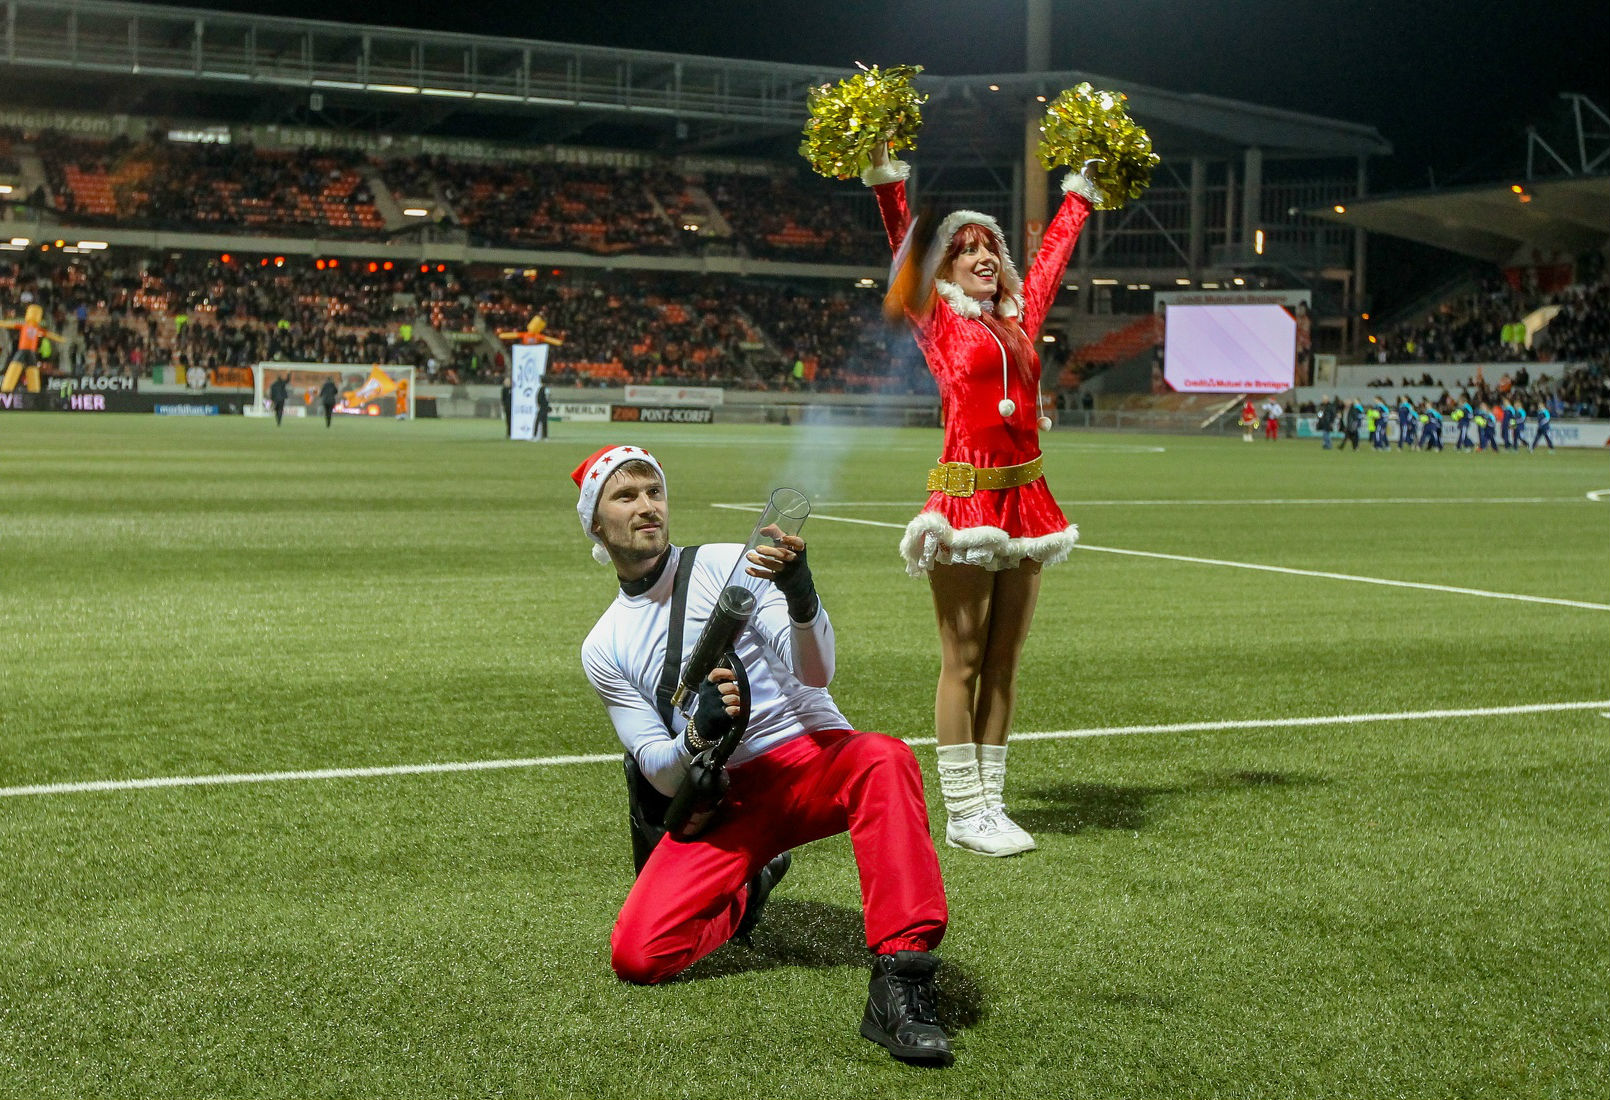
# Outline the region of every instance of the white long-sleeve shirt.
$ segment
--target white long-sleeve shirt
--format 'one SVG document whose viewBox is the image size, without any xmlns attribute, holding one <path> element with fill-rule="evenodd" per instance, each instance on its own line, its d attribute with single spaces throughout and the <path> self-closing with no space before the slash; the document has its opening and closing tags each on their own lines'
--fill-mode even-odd
<svg viewBox="0 0 1610 1100">
<path fill-rule="evenodd" d="M 588 678 L 601 699 L 621 741 L 656 788 L 668 795 L 674 794 L 690 758 L 680 738 L 686 722 L 680 712 L 673 712 L 671 730 L 662 721 L 654 698 L 665 660 L 674 581 L 683 548 L 673 546 L 657 582 L 636 597 L 620 591 L 583 642 L 582 661 Z M 756 611 L 734 646 L 750 682 L 751 714 L 747 731 L 729 763 L 739 765 L 807 731 L 851 728 L 826 689 L 834 672 L 834 641 L 831 623 L 821 602 L 811 623 L 792 623 L 784 596 L 770 583 L 755 584 L 752 578 L 746 581 L 758 597 Z M 743 548 L 739 543 L 700 546 L 688 583 L 681 655 L 685 664 Z"/>
</svg>

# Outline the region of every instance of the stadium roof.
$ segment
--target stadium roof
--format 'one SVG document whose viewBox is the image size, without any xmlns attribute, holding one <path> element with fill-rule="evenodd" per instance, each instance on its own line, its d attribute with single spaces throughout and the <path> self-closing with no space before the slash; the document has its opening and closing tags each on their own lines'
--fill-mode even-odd
<svg viewBox="0 0 1610 1100">
<path fill-rule="evenodd" d="M 934 79 L 930 115 L 950 116 L 947 121 L 964 122 L 969 110 L 991 123 L 984 132 L 1000 135 L 1003 146 L 1020 156 L 1022 149 L 1021 103 L 1038 95 L 1053 98 L 1061 91 L 1082 82 L 1125 92 L 1133 116 L 1146 127 L 1158 152 L 1169 158 L 1200 156 L 1223 159 L 1240 155 L 1246 148 L 1259 147 L 1267 158 L 1351 158 L 1391 154 L 1391 146 L 1373 127 L 1203 95 L 1177 93 L 1077 70 L 1044 73 L 965 76 Z M 949 133 L 967 132 L 965 125 L 943 127 Z M 924 127 L 924 141 L 929 138 L 932 127 Z"/>
<path fill-rule="evenodd" d="M 1373 198 L 1347 203 L 1342 210 L 1330 208 L 1307 211 L 1314 217 L 1407 239 L 1499 264 L 1531 261 L 1530 252 L 1572 254 L 1604 247 L 1610 240 L 1610 175 L 1597 175 Z"/>
<path fill-rule="evenodd" d="M 130 114 L 203 113 L 261 121 L 305 121 L 311 95 L 320 95 L 325 115 L 357 125 L 425 133 L 466 132 L 480 126 L 518 126 L 509 137 L 536 143 L 632 143 L 674 151 L 777 152 L 793 141 L 803 120 L 806 89 L 845 74 L 825 68 L 242 14 L 105 0 L 8 0 L 0 58 L 0 78 L 10 105 L 75 106 L 58 100 L 75 92 L 107 109 Z M 1127 92 L 1136 118 L 1153 133 L 1154 145 L 1166 159 L 1234 157 L 1255 146 L 1270 158 L 1362 157 L 1390 153 L 1389 144 L 1371 127 L 1215 98 L 1164 91 L 1083 72 L 937 77 L 925 73 L 918 85 L 932 96 L 923 146 L 991 162 L 1022 158 L 1021 104 L 1085 80 Z M 185 106 L 185 97 L 205 99 L 204 107 Z"/>
</svg>

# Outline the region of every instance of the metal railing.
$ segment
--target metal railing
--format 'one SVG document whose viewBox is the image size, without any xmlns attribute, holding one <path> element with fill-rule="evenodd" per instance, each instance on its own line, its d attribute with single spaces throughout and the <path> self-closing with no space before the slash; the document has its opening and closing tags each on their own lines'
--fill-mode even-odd
<svg viewBox="0 0 1610 1100">
<path fill-rule="evenodd" d="M 250 83 L 497 103 L 569 106 L 607 112 L 653 114 L 792 127 L 797 124 L 805 89 L 827 73 L 805 66 L 772 64 L 443 33 L 209 12 L 99 0 L 6 0 L 1 57 L 12 65 L 236 83 Z"/>
</svg>

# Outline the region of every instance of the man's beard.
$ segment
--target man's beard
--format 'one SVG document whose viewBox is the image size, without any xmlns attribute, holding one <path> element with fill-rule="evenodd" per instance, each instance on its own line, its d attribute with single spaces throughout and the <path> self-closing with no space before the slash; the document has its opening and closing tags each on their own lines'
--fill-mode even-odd
<svg viewBox="0 0 1610 1100">
<path fill-rule="evenodd" d="M 633 543 L 626 546 L 618 546 L 613 548 L 617 556 L 624 561 L 636 564 L 655 560 L 667 551 L 669 543 L 667 530 L 663 524 L 659 533 L 647 544 Z"/>
</svg>

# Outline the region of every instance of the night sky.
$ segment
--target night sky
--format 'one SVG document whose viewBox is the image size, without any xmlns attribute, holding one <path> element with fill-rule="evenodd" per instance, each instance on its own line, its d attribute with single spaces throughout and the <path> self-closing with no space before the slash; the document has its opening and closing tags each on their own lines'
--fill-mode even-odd
<svg viewBox="0 0 1610 1100">
<path fill-rule="evenodd" d="M 1354 0 L 1054 0 L 1053 67 L 1077 69 L 1168 90 L 1220 96 L 1375 126 L 1394 146 L 1395 154 L 1371 167 L 1377 190 L 1493 181 L 1524 163 L 1526 124 L 1564 136 L 1562 91 L 1585 92 L 1610 114 L 1610 1 L 1570 0 L 1485 4 L 1467 0 Z M 941 75 L 1022 70 L 1024 63 L 1023 0 L 886 0 L 876 4 L 808 0 L 562 3 L 317 0 L 234 0 L 183 5 L 237 11 L 840 67 L 854 63 L 918 63 Z"/>
</svg>

